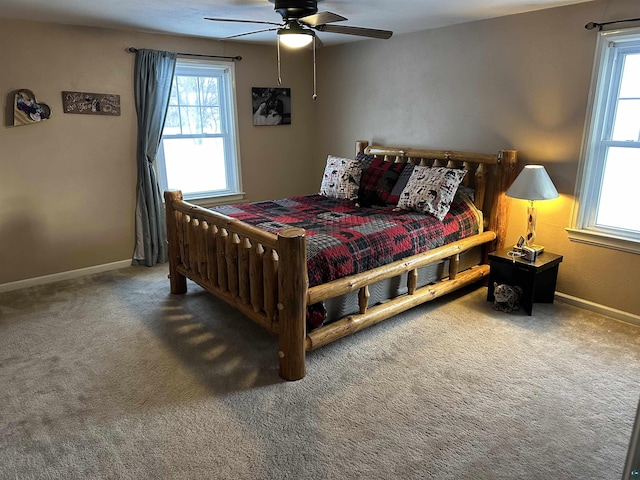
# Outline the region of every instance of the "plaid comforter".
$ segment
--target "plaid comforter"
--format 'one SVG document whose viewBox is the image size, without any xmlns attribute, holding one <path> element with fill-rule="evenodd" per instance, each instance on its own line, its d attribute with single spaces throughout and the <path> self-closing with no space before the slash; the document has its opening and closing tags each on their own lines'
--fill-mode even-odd
<svg viewBox="0 0 640 480">
<path fill-rule="evenodd" d="M 466 200 L 457 196 L 444 220 L 440 221 L 432 216 L 411 211 L 396 211 L 391 207 L 362 208 L 355 205 L 352 201 L 335 199 L 319 195 L 310 195 L 263 202 L 217 207 L 214 210 L 273 233 L 287 227 L 298 227 L 306 230 L 309 285 L 314 286 L 336 279 L 368 270 L 478 233 L 481 225 L 477 210 Z"/>
</svg>

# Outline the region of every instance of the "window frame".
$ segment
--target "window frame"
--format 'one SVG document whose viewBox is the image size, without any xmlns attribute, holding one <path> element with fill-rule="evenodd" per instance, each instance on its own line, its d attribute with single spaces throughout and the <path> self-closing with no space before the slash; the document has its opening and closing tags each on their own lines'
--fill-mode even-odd
<svg viewBox="0 0 640 480">
<path fill-rule="evenodd" d="M 222 138 L 224 142 L 224 161 L 228 188 L 223 190 L 215 190 L 196 192 L 183 192 L 183 197 L 191 202 L 204 206 L 210 206 L 237 201 L 245 197 L 242 186 L 237 106 L 236 96 L 235 63 L 205 58 L 189 58 L 178 56 L 174 76 L 203 76 L 218 77 L 220 82 L 219 93 L 222 100 L 220 101 L 222 133 L 184 134 L 162 134 L 156 160 L 156 168 L 161 191 L 168 188 L 167 174 L 163 139 L 212 138 Z"/>
<path fill-rule="evenodd" d="M 605 226 L 596 224 L 601 185 L 604 174 L 607 150 L 612 147 L 632 148 L 640 150 L 640 141 L 616 141 L 604 137 L 612 131 L 622 72 L 620 64 L 620 55 L 626 55 L 630 50 L 640 54 L 640 28 L 599 32 L 592 74 L 590 93 L 575 191 L 575 201 L 572 216 L 571 227 L 566 229 L 570 240 L 640 254 L 640 232 Z"/>
</svg>

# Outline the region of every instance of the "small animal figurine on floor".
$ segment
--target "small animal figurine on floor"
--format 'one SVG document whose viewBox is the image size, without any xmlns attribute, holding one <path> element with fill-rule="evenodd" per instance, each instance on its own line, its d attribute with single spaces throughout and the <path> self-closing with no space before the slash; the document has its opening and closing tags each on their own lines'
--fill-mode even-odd
<svg viewBox="0 0 640 480">
<path fill-rule="evenodd" d="M 518 286 L 511 286 L 494 282 L 494 303 L 493 308 L 498 311 L 509 312 L 514 311 L 519 309 L 519 302 L 523 292 L 522 288 Z"/>
</svg>

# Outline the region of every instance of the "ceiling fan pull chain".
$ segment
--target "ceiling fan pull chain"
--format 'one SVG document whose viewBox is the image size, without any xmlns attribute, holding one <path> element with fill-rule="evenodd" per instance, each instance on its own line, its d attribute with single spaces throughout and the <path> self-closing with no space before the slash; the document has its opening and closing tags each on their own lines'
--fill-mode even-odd
<svg viewBox="0 0 640 480">
<path fill-rule="evenodd" d="M 278 83 L 279 87 L 282 83 L 281 74 L 281 66 L 280 45 L 280 39 L 278 35 L 277 38 L 277 67 L 278 79 Z"/>
<path fill-rule="evenodd" d="M 315 100 L 317 99 L 317 84 L 316 63 L 316 38 L 314 34 L 313 39 L 313 94 L 312 99 Z"/>
</svg>

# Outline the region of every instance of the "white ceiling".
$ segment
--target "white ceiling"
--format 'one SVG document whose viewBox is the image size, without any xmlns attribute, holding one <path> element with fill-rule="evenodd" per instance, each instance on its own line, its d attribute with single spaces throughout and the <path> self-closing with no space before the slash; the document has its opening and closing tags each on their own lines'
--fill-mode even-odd
<svg viewBox="0 0 640 480">
<path fill-rule="evenodd" d="M 206 21 L 203 17 L 217 17 L 276 22 L 281 22 L 281 17 L 273 10 L 273 4 L 265 0 L 166 0 L 0 0 L 0 17 L 50 22 L 74 25 L 118 28 L 160 33 L 195 36 L 218 39 L 228 36 L 270 27 L 265 25 Z M 329 11 L 349 18 L 339 24 L 362 27 L 392 30 L 396 35 L 477 20 L 584 2 L 592 0 L 342 0 L 318 0 L 318 11 Z M 361 39 L 357 36 L 319 32 L 319 36 L 325 45 L 344 43 Z M 233 40 L 258 43 L 275 42 L 275 32 L 244 36 Z"/>
</svg>

